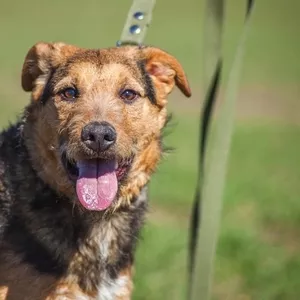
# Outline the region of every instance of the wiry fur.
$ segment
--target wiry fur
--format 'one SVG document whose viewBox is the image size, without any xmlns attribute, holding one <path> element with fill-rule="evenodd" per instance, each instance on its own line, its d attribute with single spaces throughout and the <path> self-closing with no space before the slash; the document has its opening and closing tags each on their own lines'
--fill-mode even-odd
<svg viewBox="0 0 300 300">
<path fill-rule="evenodd" d="M 25 60 L 22 76 L 22 87 L 33 94 L 31 102 L 25 109 L 22 119 L 1 133 L 0 138 L 0 299 L 14 300 L 71 299 L 91 300 L 130 299 L 132 288 L 132 273 L 134 251 L 147 206 L 146 186 L 160 159 L 162 151 L 161 136 L 167 119 L 166 98 L 175 84 L 189 97 L 190 91 L 186 79 L 179 63 L 167 53 L 155 48 L 124 47 L 99 50 L 86 50 L 60 43 L 51 44 L 39 43 L 30 50 Z M 135 157 L 126 176 L 119 184 L 117 197 L 106 211 L 91 211 L 83 208 L 77 198 L 74 185 L 62 163 L 62 152 L 72 161 L 94 158 L 123 160 L 128 157 Z M 110 150 L 97 154 L 84 147 L 80 139 L 82 129 L 86 124 L 95 120 L 109 122 L 117 131 L 117 142 Z M 127 104 L 119 98 L 119 91 L 125 88 L 136 89 L 140 95 L 139 99 Z M 63 101 L 60 91 L 71 86 L 77 86 L 80 95 L 73 101 Z"/>
</svg>

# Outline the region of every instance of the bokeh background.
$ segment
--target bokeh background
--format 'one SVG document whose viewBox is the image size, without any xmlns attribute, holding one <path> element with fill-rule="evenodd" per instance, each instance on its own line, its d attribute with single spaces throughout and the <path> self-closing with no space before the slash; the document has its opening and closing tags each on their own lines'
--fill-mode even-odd
<svg viewBox="0 0 300 300">
<path fill-rule="evenodd" d="M 300 89 L 299 85 L 300 73 L 299 0 L 259 0 L 256 5 L 243 69 L 236 113 L 236 124 L 230 160 L 224 199 L 224 206 L 215 266 L 215 277 L 213 289 L 213 299 L 262 300 L 299 299 L 300 291 L 300 157 Z M 134 299 L 185 299 L 188 226 L 196 176 L 198 121 L 199 110 L 202 104 L 202 51 L 203 1 L 187 0 L 157 0 L 152 23 L 147 35 L 146 43 L 160 47 L 174 54 L 184 66 L 193 90 L 193 97 L 188 99 L 176 92 L 170 97 L 169 106 L 174 115 L 172 131 L 165 140 L 167 144 L 176 150 L 165 158 L 151 184 L 151 205 L 148 222 L 143 232 L 137 255 Z M 131 0 L 54 0 L 50 1 L 40 0 L 17 1 L 13 0 L 0 0 L 0 125 L 4 126 L 15 119 L 29 99 L 29 95 L 22 91 L 20 85 L 20 73 L 24 57 L 31 46 L 38 41 L 61 41 L 92 48 L 113 46 L 120 35 Z M 227 16 L 224 40 L 225 44 L 224 51 L 228 64 L 225 69 L 224 76 L 230 64 L 243 21 L 244 0 L 227 0 Z"/>
</svg>

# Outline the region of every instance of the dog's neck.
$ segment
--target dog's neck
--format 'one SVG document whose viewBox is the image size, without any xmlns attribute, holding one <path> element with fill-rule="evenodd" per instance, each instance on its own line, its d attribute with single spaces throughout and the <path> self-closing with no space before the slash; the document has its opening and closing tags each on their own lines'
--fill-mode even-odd
<svg viewBox="0 0 300 300">
<path fill-rule="evenodd" d="M 140 229 L 142 225 L 147 205 L 147 190 L 145 187 L 139 196 L 133 201 L 129 207 L 121 209 L 113 215 L 105 217 L 105 214 L 99 224 L 94 223 L 87 232 L 87 236 L 82 239 L 78 244 L 78 249 L 74 255 L 67 271 L 67 279 L 81 284 L 81 286 L 85 291 L 92 292 L 97 287 L 104 284 L 112 284 L 113 280 L 118 280 L 122 274 L 129 272 L 133 263 L 133 257 Z M 101 274 L 100 278 L 97 274 Z"/>
</svg>

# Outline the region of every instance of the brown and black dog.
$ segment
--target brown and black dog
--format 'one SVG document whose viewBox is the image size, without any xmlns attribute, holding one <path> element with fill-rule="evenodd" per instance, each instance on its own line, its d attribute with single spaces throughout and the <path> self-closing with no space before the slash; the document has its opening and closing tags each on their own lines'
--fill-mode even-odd
<svg viewBox="0 0 300 300">
<path fill-rule="evenodd" d="M 162 152 L 162 131 L 167 121 L 166 98 L 176 84 L 187 97 L 191 94 L 187 80 L 181 66 L 174 57 L 157 48 L 132 46 L 95 50 L 84 49 L 61 43 L 38 43 L 29 50 L 22 71 L 22 88 L 31 93 L 31 102 L 25 109 L 20 121 L 1 133 L 0 138 L 0 299 L 13 300 L 64 300 L 98 300 L 130 299 L 132 288 L 132 272 L 134 251 L 147 206 L 146 186 L 160 159 Z"/>
</svg>

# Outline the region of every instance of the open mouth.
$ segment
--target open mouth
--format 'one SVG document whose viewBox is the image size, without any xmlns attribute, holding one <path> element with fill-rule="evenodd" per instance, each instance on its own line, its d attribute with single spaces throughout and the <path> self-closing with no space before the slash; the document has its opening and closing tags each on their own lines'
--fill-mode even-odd
<svg viewBox="0 0 300 300">
<path fill-rule="evenodd" d="M 71 180 L 76 182 L 76 191 L 79 201 L 86 209 L 93 210 L 104 210 L 109 207 L 115 198 L 118 190 L 118 183 L 123 179 L 130 169 L 133 159 L 133 157 L 117 161 L 118 160 L 91 159 L 83 160 L 72 163 L 64 153 L 62 156 L 62 162 Z"/>
</svg>

